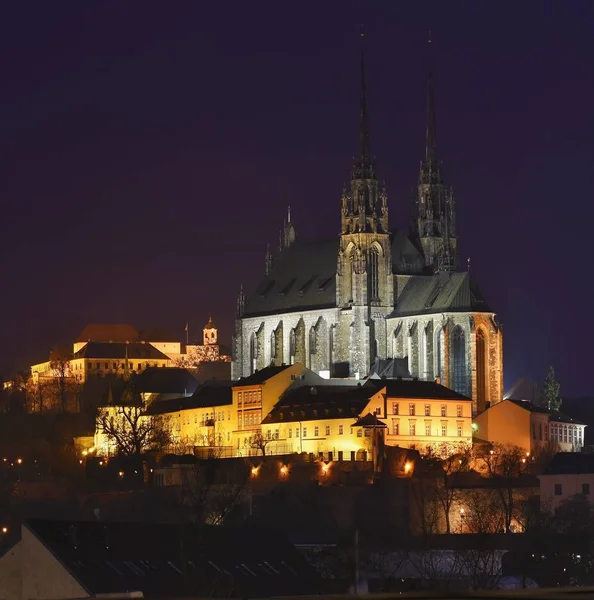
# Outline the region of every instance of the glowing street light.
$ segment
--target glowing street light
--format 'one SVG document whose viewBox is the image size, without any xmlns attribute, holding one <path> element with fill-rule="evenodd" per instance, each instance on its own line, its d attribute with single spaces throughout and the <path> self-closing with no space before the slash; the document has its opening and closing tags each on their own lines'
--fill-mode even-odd
<svg viewBox="0 0 594 600">
<path fill-rule="evenodd" d="M 119 477 L 123 477 L 124 475 L 124 471 L 119 471 Z"/>
<path fill-rule="evenodd" d="M 23 461 L 22 458 L 17 458 L 17 464 L 20 464 L 18 465 L 22 464 Z"/>
<path fill-rule="evenodd" d="M 282 465 L 280 469 L 280 472 L 282 476 L 286 476 L 288 472 L 288 468 L 286 465 Z"/>
<path fill-rule="evenodd" d="M 328 464 L 324 463 L 323 462 L 321 468 L 323 475 L 329 474 L 328 473 L 330 468 Z"/>
<path fill-rule="evenodd" d="M 410 462 L 406 462 L 404 466 L 404 470 L 408 475 L 412 469 L 412 463 Z"/>
<path fill-rule="evenodd" d="M 8 532 L 8 528 L 5 526 L 3 526 L 1 531 L 2 531 L 3 534 L 6 534 Z"/>
</svg>

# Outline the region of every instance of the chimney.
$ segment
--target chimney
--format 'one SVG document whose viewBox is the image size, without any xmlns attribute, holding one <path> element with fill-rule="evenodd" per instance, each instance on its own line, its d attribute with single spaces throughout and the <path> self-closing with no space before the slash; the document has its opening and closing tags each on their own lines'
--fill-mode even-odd
<svg viewBox="0 0 594 600">
<path fill-rule="evenodd" d="M 438 375 L 435 379 L 435 383 L 439 385 L 441 385 L 441 377 L 439 376 Z"/>
</svg>

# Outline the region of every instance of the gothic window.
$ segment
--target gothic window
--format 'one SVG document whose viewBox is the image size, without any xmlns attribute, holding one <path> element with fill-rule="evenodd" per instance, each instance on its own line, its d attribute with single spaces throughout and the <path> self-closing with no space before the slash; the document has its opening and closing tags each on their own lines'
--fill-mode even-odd
<svg viewBox="0 0 594 600">
<path fill-rule="evenodd" d="M 408 369 L 410 374 L 413 375 L 414 370 L 413 365 L 413 343 L 412 332 L 409 331 L 407 338 L 407 349 Z"/>
<path fill-rule="evenodd" d="M 291 329 L 290 333 L 289 350 L 290 360 L 290 364 L 294 364 L 295 360 L 296 342 L 296 338 L 295 329 Z"/>
<path fill-rule="evenodd" d="M 487 398 L 487 376 L 486 353 L 485 335 L 483 329 L 478 329 L 476 333 L 476 348 L 477 398 L 477 404 L 479 409 L 484 408 Z"/>
<path fill-rule="evenodd" d="M 270 355 L 273 363 L 276 356 L 276 336 L 274 330 L 272 333 L 271 331 L 270 342 Z"/>
<path fill-rule="evenodd" d="M 250 365 L 251 373 L 254 373 L 256 369 L 257 359 L 257 343 L 256 334 L 252 332 L 250 340 Z"/>
<path fill-rule="evenodd" d="M 375 247 L 371 247 L 369 254 L 369 267 L 368 271 L 369 291 L 369 298 L 371 302 L 375 301 L 379 301 L 379 250 Z"/>
<path fill-rule="evenodd" d="M 422 332 L 421 349 L 421 373 L 423 378 L 426 379 L 428 378 L 429 371 L 427 359 L 428 357 L 428 342 L 427 327 L 424 327 Z"/>
<path fill-rule="evenodd" d="M 451 374 L 452 389 L 461 394 L 469 396 L 470 392 L 468 388 L 468 379 L 466 353 L 466 346 L 465 333 L 461 326 L 456 326 L 452 333 L 452 351 Z"/>
<path fill-rule="evenodd" d="M 329 368 L 331 378 L 334 374 L 333 372 L 334 352 L 334 345 L 335 327 L 331 325 L 329 332 Z"/>
<path fill-rule="evenodd" d="M 444 344 L 445 332 L 444 328 L 441 328 L 438 333 L 436 339 L 437 346 L 435 354 L 436 356 L 436 375 L 441 378 L 441 383 L 444 384 L 445 375 L 444 364 Z"/>
<path fill-rule="evenodd" d="M 316 332 L 314 327 L 311 327 L 310 332 L 309 338 L 310 354 L 314 356 L 317 352 L 316 343 Z"/>
</svg>

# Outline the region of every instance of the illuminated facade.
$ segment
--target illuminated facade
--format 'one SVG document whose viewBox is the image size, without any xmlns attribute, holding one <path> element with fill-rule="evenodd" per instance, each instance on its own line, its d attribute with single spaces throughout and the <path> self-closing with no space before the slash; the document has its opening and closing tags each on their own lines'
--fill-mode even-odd
<svg viewBox="0 0 594 600">
<path fill-rule="evenodd" d="M 438 381 L 473 400 L 474 414 L 502 399 L 503 367 L 502 333 L 494 312 L 488 307 L 467 270 L 458 270 L 455 199 L 450 187 L 446 185 L 437 153 L 433 83 L 430 78 L 427 111 L 426 149 L 418 180 L 414 224 L 409 235 L 389 227 L 387 191 L 384 185 L 380 185 L 370 147 L 363 56 L 361 66 L 361 117 L 359 150 L 352 166 L 350 185 L 343 190 L 340 205 L 340 237 L 314 241 L 298 241 L 289 210 L 276 255 L 266 252 L 264 279 L 247 299 L 241 291 L 238 301 L 233 350 L 232 378 L 239 379 L 270 365 L 302 363 L 323 377 L 366 378 L 375 359 L 406 358 L 411 375 L 427 381 Z"/>
</svg>

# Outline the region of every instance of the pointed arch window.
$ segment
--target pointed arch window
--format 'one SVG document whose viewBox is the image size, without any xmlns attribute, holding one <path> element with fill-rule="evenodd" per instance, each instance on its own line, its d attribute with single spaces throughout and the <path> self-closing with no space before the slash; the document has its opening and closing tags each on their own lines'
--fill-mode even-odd
<svg viewBox="0 0 594 600">
<path fill-rule="evenodd" d="M 271 360 L 273 363 L 277 356 L 276 347 L 276 332 L 272 331 L 270 335 L 270 352 Z"/>
<path fill-rule="evenodd" d="M 452 374 L 451 378 L 452 384 L 452 389 L 461 394 L 469 396 L 470 392 L 468 384 L 468 379 L 466 353 L 466 338 L 464 330 L 461 326 L 456 326 L 452 333 L 452 359 L 451 368 Z"/>
<path fill-rule="evenodd" d="M 290 333 L 289 348 L 290 364 L 294 364 L 295 362 L 296 344 L 296 336 L 295 329 L 291 329 Z"/>
<path fill-rule="evenodd" d="M 444 349 L 445 331 L 443 327 L 438 331 L 436 338 L 436 374 L 440 379 L 442 384 L 446 383 L 445 382 L 444 355 Z"/>
<path fill-rule="evenodd" d="M 429 374 L 428 355 L 428 325 L 423 328 L 422 332 L 421 341 L 421 374 L 423 379 L 427 379 Z"/>
<path fill-rule="evenodd" d="M 479 410 L 486 408 L 487 394 L 487 377 L 486 344 L 485 335 L 483 329 L 478 329 L 476 333 L 476 362 L 477 384 L 477 405 Z"/>
<path fill-rule="evenodd" d="M 371 302 L 375 302 L 379 301 L 379 249 L 375 246 L 370 249 L 369 256 L 368 272 L 369 288 L 369 298 Z"/>
<path fill-rule="evenodd" d="M 250 365 L 251 373 L 254 373 L 256 371 L 257 359 L 257 342 L 256 335 L 253 331 L 250 338 Z"/>
</svg>

